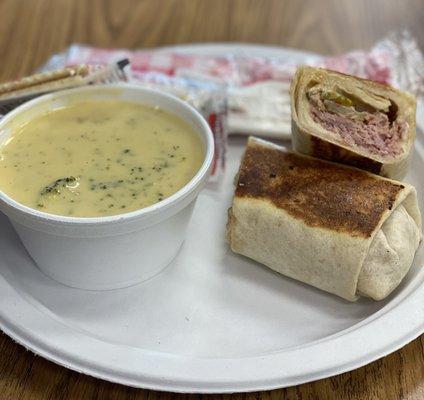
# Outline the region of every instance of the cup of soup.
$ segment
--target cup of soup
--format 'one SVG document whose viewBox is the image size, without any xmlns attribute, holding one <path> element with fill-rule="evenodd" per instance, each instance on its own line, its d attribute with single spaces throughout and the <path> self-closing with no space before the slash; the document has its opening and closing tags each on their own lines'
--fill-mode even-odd
<svg viewBox="0 0 424 400">
<path fill-rule="evenodd" d="M 122 84 L 78 88 L 46 95 L 24 104 L 5 116 L 0 122 L 0 210 L 8 216 L 25 247 L 40 269 L 47 275 L 59 282 L 73 287 L 98 290 L 125 287 L 141 282 L 157 274 L 172 261 L 184 241 L 186 229 L 198 195 L 209 175 L 214 153 L 213 137 L 208 124 L 197 111 L 177 98 L 152 90 Z"/>
</svg>

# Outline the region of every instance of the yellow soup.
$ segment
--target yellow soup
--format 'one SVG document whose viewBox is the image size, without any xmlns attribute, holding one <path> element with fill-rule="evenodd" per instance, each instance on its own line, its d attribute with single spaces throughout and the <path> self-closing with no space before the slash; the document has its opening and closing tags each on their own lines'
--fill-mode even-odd
<svg viewBox="0 0 424 400">
<path fill-rule="evenodd" d="M 112 215 L 131 211 L 151 205 L 164 199 L 182 188 L 196 173 L 202 164 L 204 152 L 201 140 L 191 127 L 177 116 L 156 107 L 121 101 L 86 101 L 55 110 L 40 116 L 17 128 L 0 149 L 0 188 L 12 198 L 25 205 L 45 212 L 67 216 L 90 217 Z"/>
</svg>

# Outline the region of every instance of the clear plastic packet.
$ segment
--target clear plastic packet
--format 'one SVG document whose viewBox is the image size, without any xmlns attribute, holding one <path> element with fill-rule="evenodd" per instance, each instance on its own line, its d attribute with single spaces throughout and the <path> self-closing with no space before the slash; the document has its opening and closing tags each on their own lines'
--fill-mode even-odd
<svg viewBox="0 0 424 400">
<path fill-rule="evenodd" d="M 0 84 L 0 114 L 4 115 L 19 105 L 31 99 L 44 94 L 60 90 L 92 84 L 123 82 L 127 81 L 128 77 L 126 71 L 126 67 L 129 63 L 128 59 L 124 59 L 103 66 L 97 65 L 80 64 L 70 67 L 64 67 L 50 71 L 40 72 L 36 74 L 13 81 Z"/>
</svg>

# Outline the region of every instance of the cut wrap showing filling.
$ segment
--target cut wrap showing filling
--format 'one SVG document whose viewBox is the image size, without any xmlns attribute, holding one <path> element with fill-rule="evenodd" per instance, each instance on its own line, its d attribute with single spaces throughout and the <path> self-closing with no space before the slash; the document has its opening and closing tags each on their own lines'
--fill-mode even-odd
<svg viewBox="0 0 424 400">
<path fill-rule="evenodd" d="M 401 141 L 407 135 L 408 123 L 397 118 L 397 107 L 387 99 L 383 99 L 381 110 L 336 90 L 329 90 L 314 86 L 306 92 L 309 102 L 312 119 L 328 131 L 336 133 L 345 142 L 350 146 L 354 145 L 373 154 L 381 156 L 397 156 L 403 152 Z"/>
</svg>

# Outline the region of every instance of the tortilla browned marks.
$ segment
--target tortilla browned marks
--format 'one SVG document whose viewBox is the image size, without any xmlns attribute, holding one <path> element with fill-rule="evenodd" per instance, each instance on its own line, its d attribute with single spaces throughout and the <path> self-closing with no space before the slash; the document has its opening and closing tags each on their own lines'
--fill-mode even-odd
<svg viewBox="0 0 424 400">
<path fill-rule="evenodd" d="M 323 140 L 318 137 L 311 137 L 311 156 L 323 159 L 336 161 L 348 165 L 363 169 L 372 173 L 379 174 L 381 170 L 382 164 L 381 162 L 368 158 L 350 151 L 347 149 L 338 146 L 330 142 Z"/>
<path fill-rule="evenodd" d="M 292 216 L 305 222 L 308 226 L 324 228 L 340 232 L 345 232 L 352 236 L 369 237 L 378 225 L 384 212 L 391 209 L 399 193 L 405 186 L 360 170 L 339 165 L 260 144 L 256 141 L 250 140 L 241 165 L 235 193 L 236 197 L 246 197 L 270 201 L 277 207 L 285 210 Z"/>
</svg>

